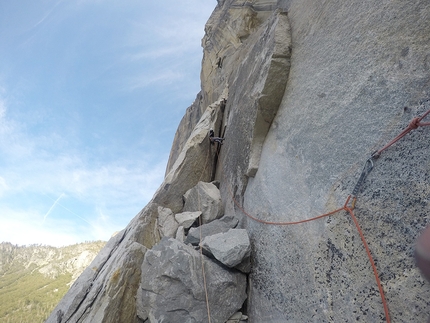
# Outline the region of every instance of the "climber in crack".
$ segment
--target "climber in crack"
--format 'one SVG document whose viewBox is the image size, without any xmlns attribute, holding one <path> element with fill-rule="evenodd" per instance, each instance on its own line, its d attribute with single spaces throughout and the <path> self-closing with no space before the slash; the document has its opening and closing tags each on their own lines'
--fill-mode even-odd
<svg viewBox="0 0 430 323">
<path fill-rule="evenodd" d="M 209 134 L 209 139 L 212 145 L 213 144 L 216 142 L 222 145 L 224 140 L 224 138 L 219 137 L 215 137 L 215 135 L 213 129 L 210 129 Z"/>
</svg>

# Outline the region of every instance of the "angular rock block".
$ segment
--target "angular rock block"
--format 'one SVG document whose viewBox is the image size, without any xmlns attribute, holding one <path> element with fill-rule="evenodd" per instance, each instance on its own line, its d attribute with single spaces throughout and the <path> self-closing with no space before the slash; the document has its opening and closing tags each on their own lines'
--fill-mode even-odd
<svg viewBox="0 0 430 323">
<path fill-rule="evenodd" d="M 179 226 L 177 231 L 176 234 L 175 239 L 176 239 L 181 242 L 184 243 L 185 239 L 185 230 L 183 226 Z"/>
<path fill-rule="evenodd" d="M 198 182 L 199 183 L 184 194 L 185 205 L 184 203 L 184 211 L 202 211 L 202 223 L 207 223 L 212 221 L 222 216 L 224 210 L 222 204 L 220 192 L 218 188 L 212 183 Z"/>
<path fill-rule="evenodd" d="M 143 321 L 164 323 L 179 322 L 208 322 L 208 317 L 206 304 L 205 289 L 203 282 L 202 267 L 202 259 L 203 259 L 208 297 L 212 323 L 224 323 L 241 308 L 246 296 L 246 275 L 236 271 L 230 271 L 221 266 L 192 248 L 172 238 L 164 238 L 151 250 L 147 251 L 141 268 L 142 272 L 142 280 L 137 296 L 137 315 Z"/>
<path fill-rule="evenodd" d="M 158 213 L 159 215 L 157 220 L 159 233 L 161 238 L 166 236 L 171 237 L 175 237 L 177 230 L 179 226 L 178 222 L 175 219 L 175 217 L 171 209 L 159 206 L 158 209 Z"/>
<path fill-rule="evenodd" d="M 181 226 L 185 228 L 186 229 L 190 228 L 191 226 L 202 213 L 203 212 L 197 211 L 195 212 L 185 212 L 176 214 L 175 217 L 176 221 L 180 224 L 178 225 Z"/>
<path fill-rule="evenodd" d="M 228 232 L 217 234 L 204 238 L 201 244 L 204 250 L 212 255 L 219 261 L 225 265 L 232 268 L 240 264 L 245 259 L 250 258 L 251 250 L 250 241 L 246 229 L 230 229 Z"/>
<path fill-rule="evenodd" d="M 203 238 L 209 236 L 219 233 L 226 232 L 230 229 L 232 229 L 236 227 L 238 223 L 238 219 L 231 215 L 226 215 L 221 218 L 213 221 L 209 223 L 205 224 L 198 228 L 190 228 L 190 229 L 186 238 L 185 243 L 189 243 L 195 245 L 199 245 L 200 241 L 200 233 Z"/>
</svg>

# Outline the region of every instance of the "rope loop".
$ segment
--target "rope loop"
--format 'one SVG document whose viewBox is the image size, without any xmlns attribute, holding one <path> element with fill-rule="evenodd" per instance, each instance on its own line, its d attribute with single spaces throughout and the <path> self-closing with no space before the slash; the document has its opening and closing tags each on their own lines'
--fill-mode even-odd
<svg viewBox="0 0 430 323">
<path fill-rule="evenodd" d="M 408 130 L 409 129 L 413 130 L 418 128 L 420 126 L 420 122 L 421 118 L 417 117 L 416 117 L 412 119 L 408 126 Z"/>
<path fill-rule="evenodd" d="M 430 110 L 428 110 L 428 111 L 421 116 L 422 117 L 417 117 L 413 118 L 405 129 L 398 135 L 392 140 L 383 147 L 376 152 L 377 155 L 379 155 L 385 150 L 390 147 L 406 135 L 413 130 L 414 130 L 421 126 L 430 126 L 430 122 L 421 122 L 429 113 L 430 115 Z"/>
</svg>

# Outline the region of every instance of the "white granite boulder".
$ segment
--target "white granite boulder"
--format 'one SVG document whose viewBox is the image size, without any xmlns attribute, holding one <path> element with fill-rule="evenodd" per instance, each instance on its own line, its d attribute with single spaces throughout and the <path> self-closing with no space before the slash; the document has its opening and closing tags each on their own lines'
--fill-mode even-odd
<svg viewBox="0 0 430 323">
<path fill-rule="evenodd" d="M 231 229 L 224 233 L 219 233 L 211 236 L 205 237 L 201 243 L 204 250 L 223 264 L 230 268 L 235 267 L 242 263 L 245 259 L 249 259 L 251 251 L 250 241 L 246 229 Z"/>
<path fill-rule="evenodd" d="M 175 217 L 176 221 L 180 224 L 178 225 L 181 226 L 185 228 L 186 229 L 190 228 L 191 226 L 202 213 L 203 212 L 197 211 L 195 212 L 184 212 L 176 214 Z"/>
<path fill-rule="evenodd" d="M 200 241 L 200 236 L 205 237 L 213 235 L 218 233 L 227 232 L 228 230 L 236 227 L 238 223 L 238 219 L 231 215 L 226 215 L 221 218 L 213 221 L 209 223 L 203 225 L 197 228 L 192 227 L 189 231 L 185 241 L 185 243 L 189 243 L 195 245 L 199 245 Z"/>
<path fill-rule="evenodd" d="M 197 211 L 197 210 L 202 212 L 202 223 L 207 223 L 219 218 L 223 215 L 224 209 L 222 205 L 221 197 L 219 189 L 212 183 L 198 182 L 198 184 L 189 190 L 184 194 L 184 198 L 185 202 L 183 211 Z"/>
</svg>

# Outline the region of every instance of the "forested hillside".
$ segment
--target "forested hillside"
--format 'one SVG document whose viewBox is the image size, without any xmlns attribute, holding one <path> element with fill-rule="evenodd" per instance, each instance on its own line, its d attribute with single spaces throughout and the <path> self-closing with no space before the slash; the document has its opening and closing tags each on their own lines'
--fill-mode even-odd
<svg viewBox="0 0 430 323">
<path fill-rule="evenodd" d="M 0 321 L 5 323 L 32 322 L 43 322 L 68 290 L 73 282 L 91 262 L 105 243 L 101 241 L 83 243 L 59 248 L 38 245 L 24 246 L 19 246 L 4 242 L 0 244 Z"/>
</svg>

